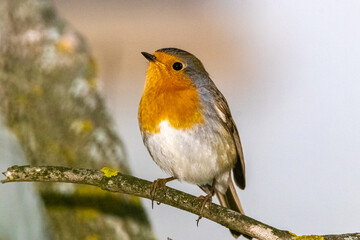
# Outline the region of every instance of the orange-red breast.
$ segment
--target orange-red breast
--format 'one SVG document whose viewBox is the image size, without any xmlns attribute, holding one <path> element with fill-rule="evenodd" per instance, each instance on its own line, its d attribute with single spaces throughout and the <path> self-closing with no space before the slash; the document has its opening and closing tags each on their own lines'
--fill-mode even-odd
<svg viewBox="0 0 360 240">
<path fill-rule="evenodd" d="M 145 88 L 140 102 L 138 115 L 140 128 L 144 143 L 156 164 L 172 178 L 198 185 L 202 189 L 210 196 L 216 193 L 221 205 L 241 213 L 244 213 L 234 187 L 231 175 L 232 170 L 235 182 L 241 189 L 245 189 L 245 169 L 243 153 L 237 128 L 232 118 L 228 104 L 209 76 L 200 60 L 190 53 L 176 48 L 164 48 L 156 51 L 153 55 L 145 52 L 141 52 L 149 62 L 146 79 Z M 241 234 L 235 231 L 231 231 L 236 238 Z"/>
</svg>

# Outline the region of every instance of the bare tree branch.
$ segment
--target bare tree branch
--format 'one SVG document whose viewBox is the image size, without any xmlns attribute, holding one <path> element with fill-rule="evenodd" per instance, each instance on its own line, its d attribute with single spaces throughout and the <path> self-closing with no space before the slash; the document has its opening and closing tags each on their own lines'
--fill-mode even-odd
<svg viewBox="0 0 360 240">
<path fill-rule="evenodd" d="M 15 182 L 59 182 L 83 184 L 96 186 L 106 191 L 123 193 L 151 199 L 150 192 L 151 182 L 128 175 L 120 173 L 111 169 L 105 168 L 100 171 L 91 169 L 60 167 L 51 166 L 41 167 L 19 166 L 14 166 L 9 168 L 3 173 L 7 179 L 1 181 L 2 183 Z M 319 240 L 323 239 L 328 240 L 360 240 L 360 233 L 356 233 L 335 235 L 319 235 L 297 236 L 291 232 L 277 229 L 249 217 L 212 203 L 206 206 L 202 214 L 206 218 L 227 227 L 261 240 L 289 239 L 300 240 L 304 240 L 308 239 Z M 199 198 L 168 187 L 160 187 L 157 190 L 153 200 L 162 203 L 199 215 L 202 202 Z"/>
</svg>

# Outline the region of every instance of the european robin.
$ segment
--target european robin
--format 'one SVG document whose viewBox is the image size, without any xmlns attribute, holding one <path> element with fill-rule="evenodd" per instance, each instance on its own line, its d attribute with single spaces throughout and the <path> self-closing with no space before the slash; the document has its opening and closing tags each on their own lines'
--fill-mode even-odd
<svg viewBox="0 0 360 240">
<path fill-rule="evenodd" d="M 161 180 L 163 184 L 174 179 L 195 184 L 207 193 L 205 200 L 210 200 L 215 193 L 221 205 L 238 212 L 244 213 L 233 183 L 231 171 L 233 171 L 234 181 L 240 189 L 245 189 L 245 166 L 242 148 L 237 128 L 231 115 L 229 107 L 225 98 L 212 81 L 200 60 L 189 52 L 175 48 L 164 48 L 157 50 L 153 55 L 142 51 L 142 55 L 149 61 L 146 79 L 145 88 L 139 105 L 138 118 L 143 141 L 155 163 L 165 172 L 172 177 L 164 179 L 158 179 L 155 183 Z M 239 232 L 230 230 L 235 237 L 240 236 Z"/>
</svg>

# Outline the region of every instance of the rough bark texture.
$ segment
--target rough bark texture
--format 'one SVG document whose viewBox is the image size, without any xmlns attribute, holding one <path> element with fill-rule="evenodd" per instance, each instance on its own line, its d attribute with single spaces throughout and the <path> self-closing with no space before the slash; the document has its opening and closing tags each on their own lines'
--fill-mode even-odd
<svg viewBox="0 0 360 240">
<path fill-rule="evenodd" d="M 55 165 L 75 167 L 100 168 L 108 166 L 129 174 L 125 159 L 124 149 L 113 128 L 113 124 L 96 87 L 96 67 L 85 41 L 73 28 L 58 16 L 51 1 L 43 0 L 1 0 L 0 5 L 0 109 L 7 125 L 17 137 L 29 163 L 33 165 Z M 147 217 L 137 197 L 108 193 L 89 186 L 62 184 L 44 184 L 38 183 L 37 188 L 45 204 L 50 239 L 154 239 Z"/>
<path fill-rule="evenodd" d="M 63 182 L 85 184 L 96 186 L 107 191 L 124 193 L 151 199 L 150 190 L 151 192 L 151 182 L 120 173 L 110 169 L 106 169 L 101 171 L 86 169 L 74 169 L 62 167 L 41 167 L 15 166 L 8 169 L 4 174 L 6 178 L 2 183 L 11 182 L 31 181 L 50 182 Z M 291 232 L 277 229 L 246 216 L 215 204 L 210 204 L 205 207 L 202 215 L 207 218 L 224 226 L 261 240 L 277 240 L 281 239 L 288 240 L 360 240 L 360 233 L 355 233 L 335 235 L 317 235 L 297 236 Z M 201 199 L 168 187 L 159 187 L 153 197 L 153 200 L 173 206 L 195 214 L 200 214 L 201 205 L 203 203 Z"/>
</svg>

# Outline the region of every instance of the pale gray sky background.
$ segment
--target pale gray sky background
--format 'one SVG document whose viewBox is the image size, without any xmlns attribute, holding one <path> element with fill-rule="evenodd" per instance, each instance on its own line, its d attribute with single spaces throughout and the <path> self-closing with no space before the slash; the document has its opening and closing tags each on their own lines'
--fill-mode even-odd
<svg viewBox="0 0 360 240">
<path fill-rule="evenodd" d="M 360 126 L 360 2 L 355 0 L 342 1 L 336 0 L 283 0 L 271 1 L 259 0 L 207 1 L 114 1 L 56 0 L 59 11 L 89 42 L 99 66 L 99 78 L 104 96 L 117 124 L 119 134 L 125 143 L 131 167 L 135 176 L 151 180 L 161 177 L 166 177 L 151 159 L 142 142 L 137 123 L 137 110 L 143 87 L 147 62 L 139 52 L 144 51 L 151 52 L 164 47 L 177 47 L 189 51 L 201 59 L 212 78 L 227 99 L 239 130 L 244 149 L 247 172 L 247 188 L 243 191 L 238 191 L 247 215 L 281 229 L 286 229 L 298 234 L 342 233 L 359 231 L 360 200 Z M 196 216 L 165 205 L 156 206 L 152 211 L 150 200 L 143 201 L 159 239 L 233 239 L 226 228 L 203 219 L 196 228 Z M 173 182 L 168 185 L 196 195 L 203 194 L 199 187 Z"/>
</svg>

